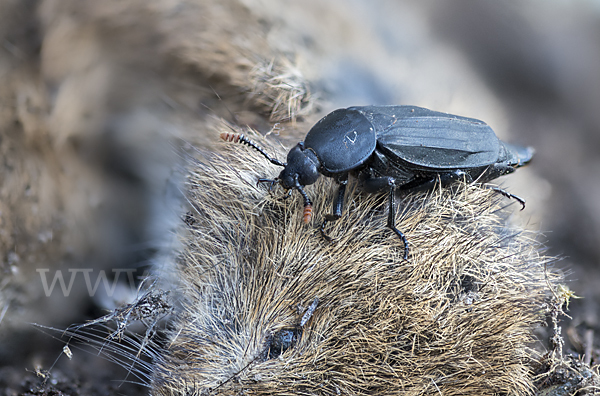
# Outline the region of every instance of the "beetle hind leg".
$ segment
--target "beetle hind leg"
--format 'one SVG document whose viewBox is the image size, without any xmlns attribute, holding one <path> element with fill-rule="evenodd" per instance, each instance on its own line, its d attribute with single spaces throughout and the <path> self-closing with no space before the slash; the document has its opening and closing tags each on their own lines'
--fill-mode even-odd
<svg viewBox="0 0 600 396">
<path fill-rule="evenodd" d="M 524 210 L 525 208 L 526 201 L 522 198 L 503 189 L 495 186 L 486 186 L 486 188 L 488 188 L 510 199 L 514 199 L 519 202 L 522 206 L 521 210 Z"/>
</svg>

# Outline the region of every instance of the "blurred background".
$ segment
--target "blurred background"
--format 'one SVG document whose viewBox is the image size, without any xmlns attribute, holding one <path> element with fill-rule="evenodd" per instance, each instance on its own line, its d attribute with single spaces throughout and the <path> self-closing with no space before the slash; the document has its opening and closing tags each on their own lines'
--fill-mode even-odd
<svg viewBox="0 0 600 396">
<path fill-rule="evenodd" d="M 302 2 L 261 0 L 106 0 L 3 0 L 0 4 L 0 363 L 0 388 L 18 395 L 35 384 L 35 367 L 49 368 L 63 346 L 31 328 L 30 322 L 61 328 L 96 317 L 133 295 L 125 283 L 121 300 L 87 295 L 84 282 L 76 282 L 69 298 L 58 292 L 46 298 L 37 269 L 64 270 L 94 268 L 115 275 L 114 269 L 133 270 L 137 277 L 151 267 L 170 262 L 176 243 L 173 234 L 181 215 L 179 202 L 182 178 L 174 170 L 182 160 L 175 150 L 188 144 L 210 149 L 216 142 L 209 126 L 219 117 L 267 132 L 275 121 L 286 142 L 301 137 L 320 116 L 335 108 L 371 104 L 409 104 L 485 120 L 503 140 L 536 148 L 533 164 L 498 182 L 527 201 L 527 208 L 514 219 L 542 232 L 548 254 L 563 258 L 557 265 L 568 274 L 568 285 L 581 299 L 573 299 L 562 327 L 570 350 L 581 355 L 593 340 L 591 361 L 598 363 L 600 340 L 600 78 L 600 1 L 596 0 L 395 0 L 307 0 Z M 294 123 L 275 117 L 264 104 L 260 74 L 274 73 L 279 65 L 288 79 L 312 94 L 315 105 L 307 99 L 299 108 L 299 116 Z M 108 369 L 94 373 L 72 362 L 67 374 L 81 383 L 120 376 Z M 84 385 L 70 392 L 85 392 Z"/>
</svg>

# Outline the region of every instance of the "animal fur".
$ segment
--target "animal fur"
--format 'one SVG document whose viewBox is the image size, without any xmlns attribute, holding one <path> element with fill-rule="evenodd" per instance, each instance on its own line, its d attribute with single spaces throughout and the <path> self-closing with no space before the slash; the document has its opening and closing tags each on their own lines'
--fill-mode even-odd
<svg viewBox="0 0 600 396">
<path fill-rule="evenodd" d="M 36 269 L 110 269 L 167 261 L 174 250 L 171 229 L 178 226 L 178 181 L 172 169 L 182 160 L 172 150 L 188 144 L 216 150 L 218 118 L 268 131 L 276 122 L 283 141 L 296 142 L 317 118 L 314 96 L 323 96 L 325 112 L 336 107 L 373 103 L 409 103 L 484 119 L 500 133 L 525 130 L 539 149 L 540 168 L 507 179 L 526 186 L 528 202 L 526 216 L 544 220 L 544 228 L 557 229 L 555 245 L 576 241 L 584 253 L 597 248 L 595 233 L 583 228 L 595 214 L 593 144 L 582 150 L 576 132 L 595 130 L 598 112 L 594 95 L 577 95 L 581 91 L 598 92 L 593 60 L 587 72 L 579 67 L 577 52 L 597 59 L 593 13 L 584 8 L 566 20 L 562 5 L 473 3 L 457 0 L 433 8 L 428 2 L 384 1 L 379 3 L 309 0 L 303 2 L 184 0 L 7 0 L 0 3 L 0 255 L 0 363 L 7 393 L 13 394 L 39 366 L 47 370 L 56 360 L 55 343 L 31 329 L 31 321 L 58 327 L 85 320 L 90 313 L 107 308 L 76 284 L 69 298 L 44 296 Z M 190 193 L 197 211 L 187 216 L 190 235 L 182 239 L 187 250 L 176 271 L 168 266 L 163 286 L 182 277 L 182 292 L 146 294 L 103 318 L 117 320 L 119 331 L 100 332 L 91 338 L 105 352 L 109 351 L 158 395 L 217 386 L 215 382 L 230 380 L 213 392 L 246 390 L 368 393 L 387 385 L 403 386 L 407 393 L 476 392 L 487 382 L 495 389 L 531 390 L 531 356 L 526 347 L 543 308 L 542 263 L 534 233 L 506 225 L 506 212 L 494 211 L 508 202 L 472 186 L 406 198 L 400 228 L 407 232 L 413 251 L 411 264 L 398 259 L 398 243 L 385 227 L 385 208 L 376 197 L 349 193 L 345 216 L 330 229 L 338 244 L 326 247 L 315 230 L 324 210 L 330 211 L 332 189 L 325 182 L 309 190 L 316 203 L 312 227 L 302 226 L 298 196 L 281 203 L 253 185 L 257 176 L 274 176 L 275 169 L 245 147 L 218 148 L 226 158 L 201 159 L 189 184 L 204 189 Z M 263 274 L 277 288 L 230 314 L 242 325 L 228 332 L 211 331 L 221 322 L 211 302 L 240 301 L 246 294 L 214 294 L 216 279 L 229 286 L 236 279 L 259 285 L 263 277 L 239 272 L 251 268 L 278 269 Z M 140 307 L 157 307 L 166 312 L 171 302 L 148 303 L 144 298 L 176 295 L 172 345 L 149 344 L 150 331 L 127 345 L 115 344 L 131 317 L 144 318 L 152 330 L 158 319 L 136 311 Z M 70 385 L 83 383 L 102 394 L 98 363 L 88 364 L 73 345 L 73 366 L 56 365 L 39 392 L 76 394 Z M 297 345 L 277 359 L 261 361 L 266 340 L 286 325 L 296 328 L 317 296 L 319 301 Z M 229 352 L 200 344 L 197 333 L 232 340 Z M 198 360 L 186 361 L 191 339 L 199 349 L 189 356 L 208 357 L 210 375 L 198 375 Z M 369 349 L 386 339 L 394 341 L 388 355 Z M 310 287 L 295 296 L 289 296 L 293 279 Z M 220 265 L 194 278 L 194 268 L 211 262 Z M 204 234 L 219 242 L 211 246 L 195 238 Z M 261 257 L 254 241 L 270 241 Z M 390 298 L 379 301 L 367 298 L 379 290 Z M 90 340 L 92 331 L 85 327 L 77 332 Z M 311 356 L 322 366 L 301 365 Z M 246 325 L 252 317 L 260 320 L 250 331 Z M 503 328 L 490 336 L 491 323 Z M 470 321 L 481 326 L 467 334 Z M 549 183 L 533 173 L 545 171 Z M 140 360 L 141 353 L 149 356 L 154 364 Z M 560 197 L 568 197 L 568 205 L 554 200 Z M 187 315 L 178 302 L 191 309 Z M 107 378 L 123 378 L 112 372 Z"/>
<path fill-rule="evenodd" d="M 277 176 L 278 169 L 248 147 L 233 145 L 221 147 L 219 154 L 206 154 L 191 164 L 187 186 L 192 218 L 183 237 L 185 248 L 177 265 L 177 275 L 180 279 L 181 301 L 166 346 L 154 364 L 151 394 L 156 396 L 206 394 L 309 395 L 342 394 L 365 395 L 415 395 L 440 393 L 446 395 L 532 394 L 533 328 L 543 321 L 550 285 L 559 278 L 545 268 L 550 259 L 542 255 L 534 233 L 507 223 L 510 203 L 492 191 L 471 184 L 403 197 L 396 224 L 406 235 L 412 250 L 408 261 L 402 259 L 403 243 L 385 227 L 386 211 L 385 196 L 364 194 L 350 188 L 344 215 L 329 231 L 336 243 L 327 244 L 316 230 L 323 215 L 331 210 L 333 186 L 325 177 L 307 191 L 315 205 L 315 222 L 309 226 L 303 224 L 298 193 L 283 201 L 281 190 L 270 194 L 264 186 L 256 186 L 257 178 Z M 298 329 L 303 315 L 316 297 L 318 304 L 295 346 L 273 359 L 266 357 L 270 341 L 283 329 Z M 286 151 L 257 136 L 258 142 L 281 159 Z"/>
<path fill-rule="evenodd" d="M 216 138 L 204 133 L 219 116 L 230 117 L 234 113 L 236 121 L 264 125 L 270 122 L 291 121 L 310 112 L 314 105 L 308 84 L 292 60 L 267 41 L 265 19 L 238 0 L 174 2 L 135 0 L 120 2 L 72 1 L 8 1 L 0 4 L 0 41 L 4 44 L 0 51 L 0 153 L 2 157 L 0 200 L 0 270 L 4 277 L 0 287 L 0 333 L 19 332 L 48 315 L 55 326 L 81 320 L 89 296 L 77 281 L 70 298 L 45 297 L 37 268 L 68 272 L 72 268 L 91 268 L 95 271 L 134 267 L 149 259 L 158 259 L 153 251 L 163 251 L 168 258 L 172 241 L 164 236 L 176 221 L 179 186 L 173 171 L 180 159 L 176 153 L 183 141 L 208 148 Z M 238 31 L 238 21 L 244 21 L 244 31 Z M 0 363 L 4 356 L 0 347 Z"/>
</svg>

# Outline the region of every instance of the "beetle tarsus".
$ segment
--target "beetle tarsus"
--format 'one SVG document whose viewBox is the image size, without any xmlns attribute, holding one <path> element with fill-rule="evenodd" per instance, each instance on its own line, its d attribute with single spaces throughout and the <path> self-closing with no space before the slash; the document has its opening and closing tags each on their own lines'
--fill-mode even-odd
<svg viewBox="0 0 600 396">
<path fill-rule="evenodd" d="M 282 200 L 285 200 L 291 197 L 292 195 L 293 190 L 289 189 L 291 190 L 286 190 L 283 196 Z"/>
<path fill-rule="evenodd" d="M 521 210 L 524 210 L 525 208 L 526 201 L 522 198 L 505 190 L 495 186 L 489 186 L 489 188 L 498 193 L 510 199 L 514 199 L 519 202 L 522 206 Z"/>
<path fill-rule="evenodd" d="M 279 183 L 280 182 L 276 179 L 259 178 L 257 181 L 257 187 L 262 183 L 269 183 L 269 192 L 272 192 L 274 185 Z"/>
<path fill-rule="evenodd" d="M 330 215 L 326 215 L 325 218 L 322 223 L 320 228 L 320 232 L 322 236 L 327 242 L 331 243 L 335 242 L 333 238 L 326 234 L 325 229 L 326 226 L 328 222 L 332 222 L 338 220 L 341 216 Z"/>
</svg>

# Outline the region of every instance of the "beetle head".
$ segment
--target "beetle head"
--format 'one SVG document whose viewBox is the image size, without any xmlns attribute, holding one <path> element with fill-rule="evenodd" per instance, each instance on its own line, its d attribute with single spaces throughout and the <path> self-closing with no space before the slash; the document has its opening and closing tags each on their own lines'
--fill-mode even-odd
<svg viewBox="0 0 600 396">
<path fill-rule="evenodd" d="M 313 151 L 309 149 L 305 149 L 301 142 L 288 152 L 287 160 L 287 164 L 279 176 L 278 179 L 283 188 L 288 189 L 298 188 L 298 184 L 302 186 L 314 184 L 320 175 L 318 170 L 320 165 L 320 163 L 317 157 Z"/>
</svg>

